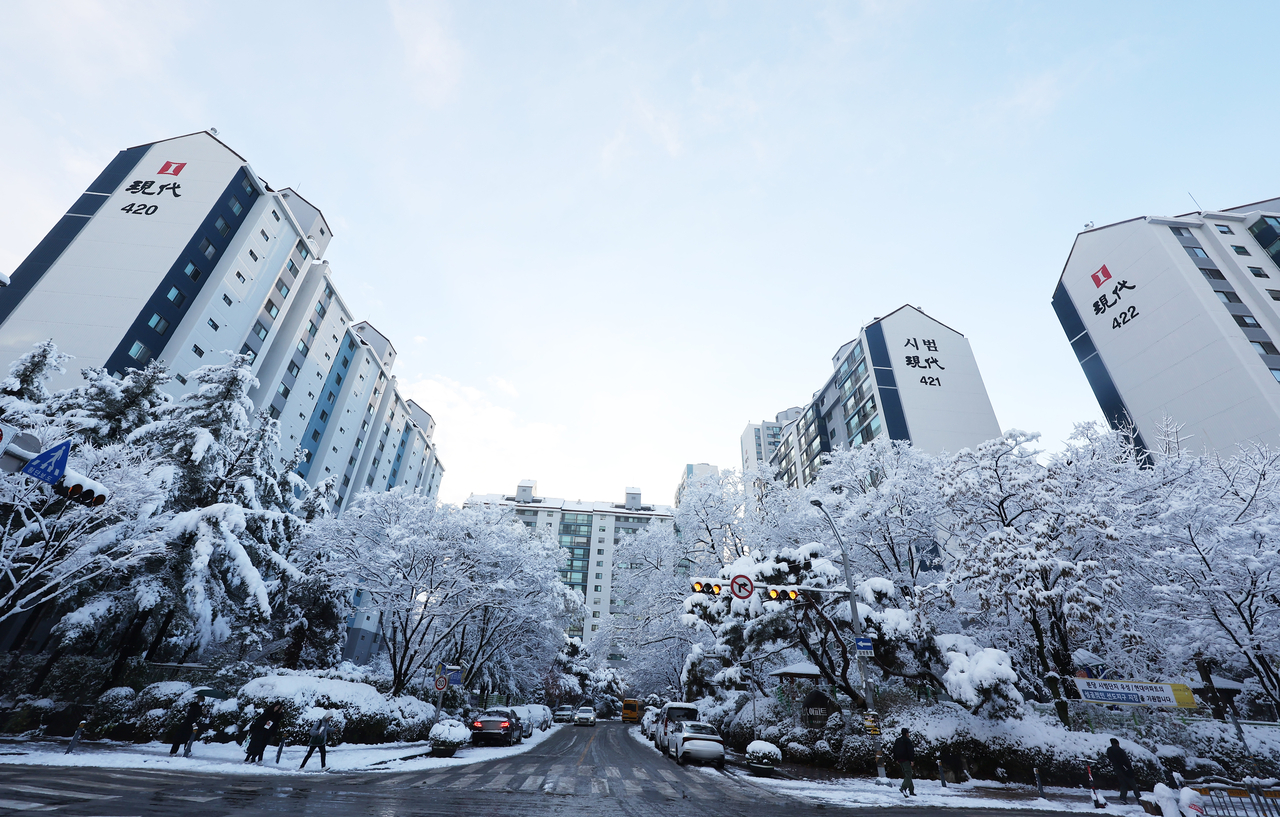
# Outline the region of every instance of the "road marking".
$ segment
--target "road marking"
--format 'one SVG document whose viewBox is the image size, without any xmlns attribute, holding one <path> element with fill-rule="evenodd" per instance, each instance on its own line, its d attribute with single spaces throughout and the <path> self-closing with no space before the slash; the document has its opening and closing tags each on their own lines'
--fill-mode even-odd
<svg viewBox="0 0 1280 817">
<path fill-rule="evenodd" d="M 501 763 L 492 767 L 489 771 L 496 772 L 506 772 L 510 764 L 508 763 Z"/>
<path fill-rule="evenodd" d="M 623 780 L 622 782 L 625 791 L 627 795 L 632 797 L 642 795 L 643 789 L 639 784 L 632 780 Z"/>
<path fill-rule="evenodd" d="M 653 781 L 653 785 L 660 793 L 669 798 L 674 799 L 679 799 L 679 796 L 673 787 L 661 781 Z"/>
<path fill-rule="evenodd" d="M 57 790 L 25 785 L 11 785 L 7 788 L 13 791 L 39 795 L 47 795 L 57 797 L 66 797 L 76 799 L 92 800 L 113 799 L 118 799 L 121 795 L 109 795 L 86 793 L 68 790 Z"/>
<path fill-rule="evenodd" d="M 610 766 L 605 768 L 606 776 L 612 778 L 621 778 L 621 774 L 619 768 Z"/>
<path fill-rule="evenodd" d="M 31 810 L 42 811 L 55 810 L 58 806 L 50 806 L 40 803 L 31 803 L 29 802 L 0 799 L 0 808 L 23 811 Z"/>
<path fill-rule="evenodd" d="M 477 774 L 471 774 L 460 778 L 445 787 L 445 788 L 455 790 L 469 788 L 473 782 L 482 775 Z"/>
<path fill-rule="evenodd" d="M 593 733 L 591 738 L 587 742 L 581 755 L 577 764 L 581 765 L 591 745 L 597 737 L 599 733 Z"/>
<path fill-rule="evenodd" d="M 597 778 L 591 780 L 591 784 L 592 794 L 600 794 L 609 795 L 612 793 L 609 788 L 608 783 L 604 780 Z"/>
<path fill-rule="evenodd" d="M 657 771 L 660 776 L 670 783 L 681 783 L 682 781 L 680 777 L 666 769 L 658 768 Z"/>
<path fill-rule="evenodd" d="M 537 769 L 537 764 L 527 764 L 519 769 L 518 773 L 523 774 L 530 774 L 534 773 Z"/>
<path fill-rule="evenodd" d="M 519 788 L 520 791 L 535 791 L 540 789 L 545 777 L 538 775 L 530 775 Z"/>
<path fill-rule="evenodd" d="M 166 797 L 194 802 L 203 803 L 221 799 L 221 796 L 191 796 L 164 794 Z"/>
<path fill-rule="evenodd" d="M 506 790 L 507 781 L 511 779 L 512 775 L 508 774 L 498 774 L 490 781 L 479 788 L 484 791 Z"/>
<path fill-rule="evenodd" d="M 575 778 L 569 776 L 565 776 L 549 782 L 554 794 L 565 794 L 570 795 L 575 794 L 576 784 Z"/>
<path fill-rule="evenodd" d="M 650 776 L 642 769 L 636 768 L 632 769 L 632 773 L 635 778 L 642 780 L 650 780 Z"/>
<path fill-rule="evenodd" d="M 556 776 L 560 776 L 564 774 L 567 768 L 564 764 L 554 764 L 550 770 L 550 774 Z"/>
</svg>

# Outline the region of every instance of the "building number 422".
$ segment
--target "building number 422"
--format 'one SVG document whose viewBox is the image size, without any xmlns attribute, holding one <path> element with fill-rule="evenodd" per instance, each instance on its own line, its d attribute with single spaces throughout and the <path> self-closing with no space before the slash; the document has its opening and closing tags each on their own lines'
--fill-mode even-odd
<svg viewBox="0 0 1280 817">
<path fill-rule="evenodd" d="M 1113 319 L 1112 325 L 1113 329 L 1117 329 L 1139 316 L 1139 314 L 1135 306 L 1131 306 L 1126 309 L 1121 310 Z"/>
</svg>

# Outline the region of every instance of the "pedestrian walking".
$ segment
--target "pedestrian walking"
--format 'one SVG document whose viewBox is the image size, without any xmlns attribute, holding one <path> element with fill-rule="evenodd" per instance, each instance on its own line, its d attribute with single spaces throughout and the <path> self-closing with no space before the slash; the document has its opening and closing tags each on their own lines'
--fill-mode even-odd
<svg viewBox="0 0 1280 817">
<path fill-rule="evenodd" d="M 280 714 L 280 704 L 273 704 L 257 715 L 251 723 L 249 739 L 246 746 L 246 763 L 255 762 L 261 762 L 267 745 L 272 737 L 278 730 L 278 721 Z"/>
<path fill-rule="evenodd" d="M 70 754 L 76 749 L 85 729 L 87 722 L 85 721 L 81 721 L 76 729 L 64 754 Z"/>
<path fill-rule="evenodd" d="M 914 789 L 913 774 L 913 769 L 915 750 L 909 734 L 909 729 L 904 727 L 900 735 L 895 741 L 892 748 L 892 755 L 895 761 L 899 763 L 903 778 L 900 790 L 905 797 L 912 796 L 917 796 Z"/>
<path fill-rule="evenodd" d="M 1110 738 L 1111 745 L 1106 751 L 1107 758 L 1111 763 L 1118 779 L 1118 796 L 1122 804 L 1127 804 L 1127 794 L 1131 789 L 1136 800 L 1141 797 L 1132 763 L 1130 758 L 1120 745 L 1117 738 Z"/>
<path fill-rule="evenodd" d="M 332 714 L 327 712 L 322 718 L 313 725 L 310 731 L 309 748 L 299 768 L 304 768 L 314 752 L 319 749 L 321 768 L 326 768 L 326 743 L 330 733 Z"/>
<path fill-rule="evenodd" d="M 191 747 L 196 734 L 196 728 L 203 717 L 203 709 L 204 695 L 199 695 L 189 705 L 186 713 L 181 721 L 174 727 L 173 740 L 170 756 L 175 756 L 179 750 L 185 746 L 184 757 L 190 757 Z"/>
</svg>

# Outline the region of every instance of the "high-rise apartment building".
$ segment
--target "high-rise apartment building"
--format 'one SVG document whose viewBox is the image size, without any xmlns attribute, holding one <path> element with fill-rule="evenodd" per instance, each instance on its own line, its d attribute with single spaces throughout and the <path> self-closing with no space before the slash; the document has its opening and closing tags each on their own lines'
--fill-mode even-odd
<svg viewBox="0 0 1280 817">
<path fill-rule="evenodd" d="M 333 234 L 322 213 L 290 188 L 275 190 L 264 183 L 244 158 L 206 131 L 122 150 L 14 272 L 9 287 L 0 290 L 0 366 L 28 352 L 35 343 L 51 338 L 81 366 L 99 366 L 116 375 L 159 358 L 176 374 L 168 389 L 176 395 L 188 389 L 187 375 L 196 368 L 226 359 L 224 351 L 248 354 L 260 385 L 249 394 L 256 407 L 281 421 L 282 458 L 301 445 L 309 454 L 299 471 L 312 484 L 337 476 L 341 509 L 358 490 L 408 486 L 436 493 L 443 471 L 432 441 L 435 423 L 427 412 L 398 394 L 390 372 L 396 353 L 388 340 L 368 323 L 356 323 L 336 290 L 330 265 L 321 259 Z M 77 384 L 74 373 L 50 382 L 54 389 Z"/>
<path fill-rule="evenodd" d="M 811 484 L 817 477 L 822 455 L 839 446 L 857 447 L 886 432 L 892 440 L 907 441 L 929 453 L 954 452 L 999 436 L 1001 432 L 967 338 L 909 304 L 897 310 L 864 326 L 856 339 L 844 344 L 832 358 L 834 372 L 796 419 L 785 424 L 781 442 L 769 461 L 782 480 L 794 487 Z"/>
<path fill-rule="evenodd" d="M 774 422 L 748 423 L 740 438 L 740 447 L 742 470 L 744 474 L 753 466 L 767 464 L 781 443 L 783 429 L 787 423 L 798 418 L 803 410 L 798 407 L 792 407 L 776 414 Z"/>
<path fill-rule="evenodd" d="M 674 498 L 674 506 L 679 507 L 681 498 L 688 485 L 689 481 L 699 477 L 719 474 L 719 467 L 706 463 L 685 464 Z"/>
<path fill-rule="evenodd" d="M 565 584 L 583 593 L 588 610 L 586 620 L 580 625 L 570 628 L 569 635 L 581 637 L 599 630 L 604 618 L 612 613 L 624 612 L 625 600 L 612 599 L 611 592 L 614 571 L 613 554 L 623 535 L 637 533 L 650 524 L 671 525 L 674 515 L 672 507 L 643 504 L 639 488 L 626 488 L 624 502 L 584 502 L 536 496 L 537 483 L 533 480 L 522 480 L 514 495 L 490 494 L 472 494 L 464 504 L 511 507 L 518 518 L 537 533 L 555 537 L 564 551 L 564 565 L 560 575 Z"/>
<path fill-rule="evenodd" d="M 1107 420 L 1116 428 L 1135 427 L 1139 449 L 1159 448 L 1166 418 L 1179 426 L 1179 442 L 1190 449 L 1229 450 L 1241 442 L 1280 443 L 1280 234 L 1280 198 L 1218 211 L 1203 211 L 1175 217 L 1141 217 L 1080 232 L 1074 243 L 1051 302 Z"/>
</svg>

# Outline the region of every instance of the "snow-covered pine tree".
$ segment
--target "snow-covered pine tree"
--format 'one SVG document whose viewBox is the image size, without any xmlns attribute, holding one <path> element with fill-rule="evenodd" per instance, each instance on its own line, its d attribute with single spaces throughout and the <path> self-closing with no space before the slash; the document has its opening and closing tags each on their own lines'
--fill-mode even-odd
<svg viewBox="0 0 1280 817">
<path fill-rule="evenodd" d="M 50 415 L 65 417 L 73 423 L 84 437 L 99 445 L 122 442 L 134 431 L 157 420 L 163 408 L 172 400 L 162 389 L 172 378 L 172 373 L 159 361 L 152 361 L 143 369 L 129 369 L 119 381 L 101 368 L 90 367 L 80 370 L 86 384 L 55 393 L 47 403 Z"/>
</svg>

